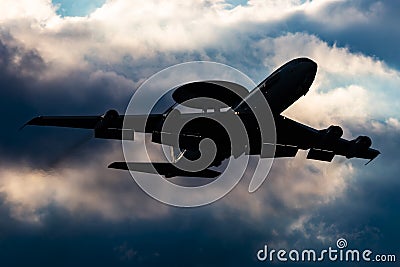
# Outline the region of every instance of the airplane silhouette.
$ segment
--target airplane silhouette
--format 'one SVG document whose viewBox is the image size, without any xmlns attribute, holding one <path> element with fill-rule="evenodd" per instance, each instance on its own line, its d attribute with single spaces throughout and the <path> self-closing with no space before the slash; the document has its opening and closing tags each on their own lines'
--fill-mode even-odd
<svg viewBox="0 0 400 267">
<path fill-rule="evenodd" d="M 176 176 L 197 177 L 217 177 L 221 172 L 208 168 L 220 165 L 222 161 L 233 155 L 237 157 L 244 153 L 248 155 L 259 155 L 263 157 L 294 157 L 299 149 L 308 150 L 307 159 L 331 162 L 336 154 L 348 158 L 360 158 L 369 160 L 367 164 L 381 153 L 377 150 L 371 148 L 372 142 L 368 136 L 360 136 L 352 140 L 342 139 L 343 131 L 340 126 L 332 125 L 325 129 L 318 130 L 285 117 L 280 114 L 301 97 L 307 93 L 314 80 L 317 70 L 317 64 L 309 58 L 296 58 L 286 63 L 275 71 L 250 92 L 239 85 L 224 81 L 207 81 L 193 82 L 178 86 L 170 90 L 162 97 L 150 114 L 138 115 L 119 115 L 116 110 L 109 110 L 104 115 L 94 116 L 41 116 L 31 119 L 26 125 L 50 126 L 93 129 L 95 138 L 134 140 L 134 132 L 150 133 L 152 137 L 152 142 L 178 148 L 180 152 L 173 163 L 169 162 L 115 162 L 109 165 L 110 168 L 150 173 L 157 173 L 167 178 Z M 256 106 L 252 106 L 261 95 L 270 107 L 276 130 L 276 142 L 272 153 L 263 153 L 263 142 L 258 121 L 254 113 Z M 174 164 L 184 158 L 190 161 L 195 161 L 201 157 L 200 145 L 203 139 L 211 139 L 216 146 L 216 151 L 213 159 L 202 169 L 190 170 L 180 168 Z M 246 130 L 248 139 L 248 144 L 237 142 L 233 144 L 227 131 L 216 119 L 223 120 L 233 117 L 239 118 Z M 168 117 L 181 126 L 180 132 L 174 132 L 174 127 L 165 130 L 164 123 Z M 201 112 L 181 113 L 177 107 L 181 105 L 203 111 Z M 167 107 L 163 109 L 157 110 L 160 106 Z M 125 125 L 124 120 L 131 122 Z M 126 129 L 123 125 L 132 126 Z M 198 97 L 202 101 L 195 101 Z"/>
</svg>

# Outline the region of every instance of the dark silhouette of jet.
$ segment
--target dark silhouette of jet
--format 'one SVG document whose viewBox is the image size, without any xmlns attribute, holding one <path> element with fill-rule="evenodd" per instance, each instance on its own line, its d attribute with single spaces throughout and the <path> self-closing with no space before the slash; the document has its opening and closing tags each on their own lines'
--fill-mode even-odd
<svg viewBox="0 0 400 267">
<path fill-rule="evenodd" d="M 142 115 L 119 115 L 116 110 L 109 110 L 104 115 L 94 116 L 42 116 L 31 119 L 26 125 L 51 126 L 94 129 L 94 138 L 134 140 L 134 132 L 151 133 L 153 142 L 178 148 L 181 152 L 177 159 L 184 158 L 194 161 L 200 157 L 200 142 L 206 138 L 213 140 L 216 145 L 216 151 L 214 159 L 203 169 L 190 171 L 179 168 L 169 162 L 152 162 L 146 163 L 124 162 L 115 162 L 109 165 L 109 168 L 128 170 L 150 173 L 158 173 L 167 177 L 181 176 L 194 177 L 216 177 L 221 173 L 208 168 L 220 165 L 222 161 L 233 155 L 237 157 L 243 153 L 265 157 L 294 157 L 299 149 L 309 150 L 307 159 L 331 162 L 336 154 L 348 158 L 356 158 L 369 159 L 368 163 L 377 157 L 381 152 L 371 148 L 372 142 L 368 136 L 360 136 L 352 140 L 342 139 L 343 131 L 341 127 L 332 125 L 325 129 L 318 130 L 295 121 L 281 115 L 283 111 L 308 92 L 317 72 L 317 64 L 308 58 L 298 58 L 288 62 L 275 71 L 250 92 L 238 85 L 232 83 L 218 81 L 193 82 L 171 89 L 162 97 L 150 114 Z M 260 96 L 264 97 L 269 105 L 276 128 L 276 141 L 272 154 L 264 153 L 262 149 L 264 145 L 257 119 L 253 112 L 255 107 L 250 103 L 255 103 Z M 232 144 L 226 129 L 213 119 L 217 118 L 223 120 L 234 116 L 238 117 L 246 129 L 249 144 L 238 143 Z M 171 116 L 179 125 L 179 121 L 186 122 L 179 132 L 174 132 L 173 128 L 167 130 L 163 128 L 166 118 Z M 177 107 L 181 105 L 203 110 L 201 113 L 181 113 Z M 200 97 L 205 97 L 211 101 L 194 101 Z M 127 120 L 131 123 L 127 124 L 123 121 Z M 123 125 L 131 125 L 126 129 Z M 224 110 L 226 106 L 230 107 Z"/>
</svg>

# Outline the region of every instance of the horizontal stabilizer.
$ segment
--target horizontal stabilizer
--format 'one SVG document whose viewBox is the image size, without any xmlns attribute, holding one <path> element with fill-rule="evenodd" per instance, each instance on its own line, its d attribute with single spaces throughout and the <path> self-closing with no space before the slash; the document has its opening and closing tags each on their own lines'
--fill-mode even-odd
<svg viewBox="0 0 400 267">
<path fill-rule="evenodd" d="M 193 177 L 210 178 L 214 178 L 220 175 L 221 173 L 217 171 L 208 169 L 200 170 L 202 171 L 192 172 L 188 171 L 177 168 L 176 166 L 170 163 L 145 163 L 139 162 L 141 163 L 135 162 L 113 162 L 108 167 L 110 168 L 124 170 L 130 170 L 140 172 L 158 174 L 165 176 L 167 178 L 175 177 L 176 176 Z"/>
<path fill-rule="evenodd" d="M 335 153 L 330 151 L 321 150 L 317 149 L 310 149 L 310 150 L 307 156 L 307 159 L 312 159 L 322 161 L 331 162 L 335 155 Z"/>
</svg>

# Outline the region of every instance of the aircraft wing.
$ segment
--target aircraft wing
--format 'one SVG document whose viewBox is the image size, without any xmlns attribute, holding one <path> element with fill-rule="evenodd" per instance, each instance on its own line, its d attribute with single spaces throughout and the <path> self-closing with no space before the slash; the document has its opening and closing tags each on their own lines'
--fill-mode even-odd
<svg viewBox="0 0 400 267">
<path fill-rule="evenodd" d="M 159 124 L 162 118 L 162 114 L 138 115 L 119 115 L 117 111 L 109 110 L 104 115 L 86 116 L 42 116 L 36 117 L 24 124 L 22 128 L 29 125 L 42 126 L 49 126 L 73 128 L 88 129 L 93 129 L 100 132 L 104 131 L 114 130 L 123 131 L 124 121 L 126 118 L 127 125 L 133 129 L 127 129 L 128 130 L 133 130 L 139 132 L 145 132 L 149 129 L 149 133 L 157 125 Z"/>
<path fill-rule="evenodd" d="M 277 136 L 276 157 L 290 157 L 295 155 L 298 149 L 309 150 L 307 158 L 317 160 L 331 162 L 335 155 L 340 155 L 349 158 L 359 158 L 372 160 L 377 157 L 380 153 L 379 151 L 370 147 L 372 143 L 370 138 L 366 136 L 360 136 L 353 140 L 348 140 L 341 138 L 343 131 L 339 126 L 330 126 L 328 129 L 318 130 L 285 117 L 281 116 L 276 119 Z"/>
<path fill-rule="evenodd" d="M 103 118 L 100 116 L 40 116 L 34 118 L 27 122 L 24 126 L 28 125 L 47 126 L 67 127 L 71 128 L 94 129 Z"/>
</svg>

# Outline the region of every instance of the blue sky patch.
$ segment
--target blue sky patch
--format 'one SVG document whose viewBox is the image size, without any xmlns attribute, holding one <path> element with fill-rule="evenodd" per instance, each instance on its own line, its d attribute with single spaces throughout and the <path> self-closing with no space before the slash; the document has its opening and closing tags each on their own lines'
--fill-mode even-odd
<svg viewBox="0 0 400 267">
<path fill-rule="evenodd" d="M 74 0 L 52 0 L 53 5 L 55 5 L 59 6 L 58 11 L 57 9 L 57 14 L 63 17 L 72 16 L 86 16 L 93 12 L 95 9 L 100 7 L 107 1 L 105 0 L 78 0 L 80 1 Z"/>
<path fill-rule="evenodd" d="M 247 0 L 228 0 L 225 2 L 234 6 L 237 6 L 241 5 L 243 6 L 247 5 L 248 0 L 247 2 Z"/>
</svg>

